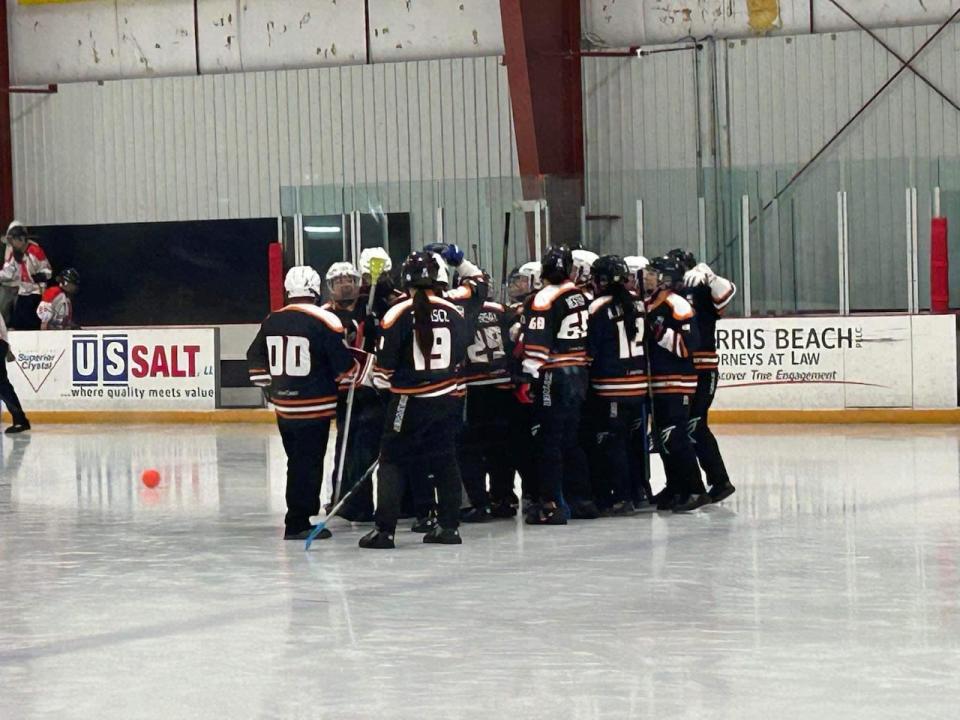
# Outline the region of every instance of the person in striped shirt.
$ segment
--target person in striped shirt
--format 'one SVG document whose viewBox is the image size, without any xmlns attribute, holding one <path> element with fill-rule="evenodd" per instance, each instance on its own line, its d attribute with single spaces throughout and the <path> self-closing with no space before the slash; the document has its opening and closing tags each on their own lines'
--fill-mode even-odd
<svg viewBox="0 0 960 720">
<path fill-rule="evenodd" d="M 567 246 L 554 246 L 543 257 L 541 275 L 544 286 L 534 297 L 522 325 L 522 372 L 529 381 L 534 416 L 531 441 L 533 454 L 540 474 L 540 503 L 531 507 L 525 522 L 534 525 L 566 525 L 568 512 L 562 507 L 566 499 L 571 517 L 585 519 L 599 517 L 599 512 L 593 500 L 585 454 L 579 439 L 579 423 L 587 387 L 587 357 L 588 301 L 572 280 L 574 266 L 572 252 Z"/>
<path fill-rule="evenodd" d="M 708 414 L 716 393 L 719 376 L 719 365 L 716 347 L 716 325 L 730 304 L 736 293 L 736 287 L 730 280 L 718 275 L 705 263 L 698 263 L 692 253 L 677 249 L 671 252 L 681 263 L 686 270 L 683 282 L 683 294 L 694 309 L 700 337 L 700 346 L 692 355 L 698 378 L 697 390 L 692 400 L 688 430 L 694 442 L 699 464 L 703 469 L 710 487 L 709 494 L 713 502 L 720 502 L 734 493 L 736 489 L 731 482 L 716 439 L 709 426 Z"/>
<path fill-rule="evenodd" d="M 644 342 L 643 301 L 626 288 L 631 273 L 623 259 L 613 254 L 599 258 L 592 266 L 592 279 L 596 297 L 589 307 L 588 348 L 591 361 L 590 372 L 591 393 L 586 408 L 584 422 L 589 424 L 591 470 L 599 508 L 610 515 L 630 515 L 635 509 L 634 498 L 649 500 L 650 494 L 644 455 L 647 451 L 645 426 L 648 408 L 648 370 Z"/>
<path fill-rule="evenodd" d="M 431 477 L 437 492 L 437 525 L 424 535 L 424 543 L 458 544 L 462 542 L 458 529 L 461 492 L 461 477 L 456 454 L 457 433 L 460 422 L 462 387 L 458 369 L 464 358 L 469 340 L 464 309 L 443 297 L 443 288 L 438 279 L 441 264 L 436 255 L 428 252 L 410 254 L 400 271 L 402 284 L 409 297 L 393 305 L 383 318 L 373 373 L 374 382 L 391 393 L 380 452 L 375 529 L 360 540 L 360 547 L 370 549 L 391 549 L 395 547 L 395 533 L 405 486 L 414 478 Z"/>
<path fill-rule="evenodd" d="M 247 352 L 249 375 L 252 383 L 265 389 L 276 413 L 278 427 L 287 457 L 285 539 L 305 539 L 313 528 L 310 518 L 320 512 L 320 494 L 324 460 L 331 422 L 336 412 L 338 384 L 358 369 L 346 344 L 344 327 L 335 314 L 316 305 L 315 301 L 321 290 L 321 280 L 314 268 L 298 266 L 290 269 L 284 280 L 290 303 L 266 318 Z M 330 530 L 323 529 L 320 538 L 330 538 Z"/>
<path fill-rule="evenodd" d="M 674 258 L 658 256 L 643 271 L 644 288 L 647 294 L 645 305 L 654 424 L 658 435 L 659 449 L 667 480 L 666 488 L 656 497 L 658 509 L 688 513 L 712 501 L 704 488 L 694 448 L 687 428 L 691 399 L 697 389 L 697 377 L 691 354 L 698 349 L 699 335 L 693 309 L 687 300 L 674 290 L 682 290 L 684 269 Z"/>
</svg>

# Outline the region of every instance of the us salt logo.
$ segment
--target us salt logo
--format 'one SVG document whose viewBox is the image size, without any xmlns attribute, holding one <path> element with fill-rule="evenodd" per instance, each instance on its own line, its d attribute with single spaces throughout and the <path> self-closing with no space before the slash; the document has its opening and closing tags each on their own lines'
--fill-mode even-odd
<svg viewBox="0 0 960 720">
<path fill-rule="evenodd" d="M 77 386 L 106 385 L 126 385 L 131 378 L 190 378 L 198 376 L 197 357 L 200 350 L 200 345 L 135 344 L 131 348 L 128 336 L 124 334 L 74 335 L 72 342 L 73 366 L 73 384 Z"/>
</svg>

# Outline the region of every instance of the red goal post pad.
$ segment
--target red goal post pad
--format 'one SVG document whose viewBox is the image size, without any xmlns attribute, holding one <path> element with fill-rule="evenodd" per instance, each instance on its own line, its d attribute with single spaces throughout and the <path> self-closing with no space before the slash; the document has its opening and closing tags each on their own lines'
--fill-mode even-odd
<svg viewBox="0 0 960 720">
<path fill-rule="evenodd" d="M 946 313 L 949 309 L 949 280 L 948 239 L 948 223 L 946 217 L 935 217 L 931 222 L 930 269 L 930 283 L 931 311 L 935 313 Z"/>
</svg>

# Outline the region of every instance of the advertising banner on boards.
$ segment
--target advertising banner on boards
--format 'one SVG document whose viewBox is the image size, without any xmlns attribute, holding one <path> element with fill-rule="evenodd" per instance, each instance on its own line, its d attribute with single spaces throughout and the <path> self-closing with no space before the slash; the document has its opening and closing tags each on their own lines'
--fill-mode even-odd
<svg viewBox="0 0 960 720">
<path fill-rule="evenodd" d="M 8 374 L 26 411 L 37 410 L 215 410 L 217 399 L 217 330 L 213 328 L 170 328 L 28 332 L 11 331 L 10 342 L 13 360 L 7 363 Z"/>
<path fill-rule="evenodd" d="M 717 340 L 720 369 L 715 407 L 722 409 L 808 409 L 883 408 L 944 408 L 957 406 L 957 343 L 956 320 L 953 315 L 919 316 L 893 315 L 885 316 L 746 318 L 725 319 L 718 323 Z"/>
</svg>

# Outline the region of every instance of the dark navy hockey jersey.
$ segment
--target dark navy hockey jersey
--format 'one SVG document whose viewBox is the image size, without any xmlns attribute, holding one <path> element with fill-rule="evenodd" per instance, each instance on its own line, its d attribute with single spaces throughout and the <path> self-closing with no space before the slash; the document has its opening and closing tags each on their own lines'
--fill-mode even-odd
<svg viewBox="0 0 960 720">
<path fill-rule="evenodd" d="M 712 281 L 708 283 L 702 276 L 695 279 L 703 281 L 684 288 L 683 293 L 694 310 L 699 332 L 700 347 L 693 353 L 693 361 L 697 371 L 717 369 L 719 363 L 716 347 L 716 325 L 736 293 L 736 287 L 731 281 L 719 276 L 714 276 Z"/>
<path fill-rule="evenodd" d="M 590 316 L 588 330 L 588 353 L 591 362 L 590 369 L 591 386 L 596 396 L 618 399 L 646 396 L 648 387 L 647 360 L 644 349 L 644 334 L 645 330 L 643 302 L 638 299 L 634 303 L 636 310 L 636 333 L 632 341 L 628 335 L 622 308 L 608 295 L 600 297 L 592 302 L 589 309 Z"/>
<path fill-rule="evenodd" d="M 309 303 L 293 303 L 271 314 L 264 320 L 256 337 L 247 352 L 247 357 L 250 380 L 255 385 L 269 388 L 269 396 L 279 418 L 289 420 L 312 420 L 332 417 L 335 413 L 338 383 L 353 374 L 356 365 L 346 345 L 344 328 L 335 314 Z"/>
<path fill-rule="evenodd" d="M 587 300 L 581 291 L 570 280 L 558 285 L 549 285 L 537 292 L 529 306 L 529 312 L 523 322 L 523 372 L 537 379 L 543 371 L 564 367 L 586 366 L 588 362 L 586 348 L 589 312 Z"/>
<path fill-rule="evenodd" d="M 413 299 L 406 299 L 392 306 L 383 319 L 373 373 L 374 381 L 378 387 L 390 389 L 392 393 L 425 397 L 431 397 L 462 392 L 459 369 L 463 361 L 470 338 L 468 334 L 463 308 L 443 298 L 430 295 L 431 327 L 433 334 L 433 347 L 429 355 L 424 355 L 415 340 Z"/>
<path fill-rule="evenodd" d="M 694 394 L 697 386 L 697 377 L 691 353 L 698 348 L 699 334 L 692 307 L 685 298 L 669 290 L 661 289 L 646 301 L 646 326 L 648 337 L 651 388 L 654 395 L 667 394 Z"/>
<path fill-rule="evenodd" d="M 467 349 L 466 363 L 462 375 L 462 381 L 467 387 L 490 386 L 506 389 L 511 388 L 509 326 L 513 315 L 500 303 L 486 301 L 482 306 L 476 317 L 472 342 Z"/>
</svg>

